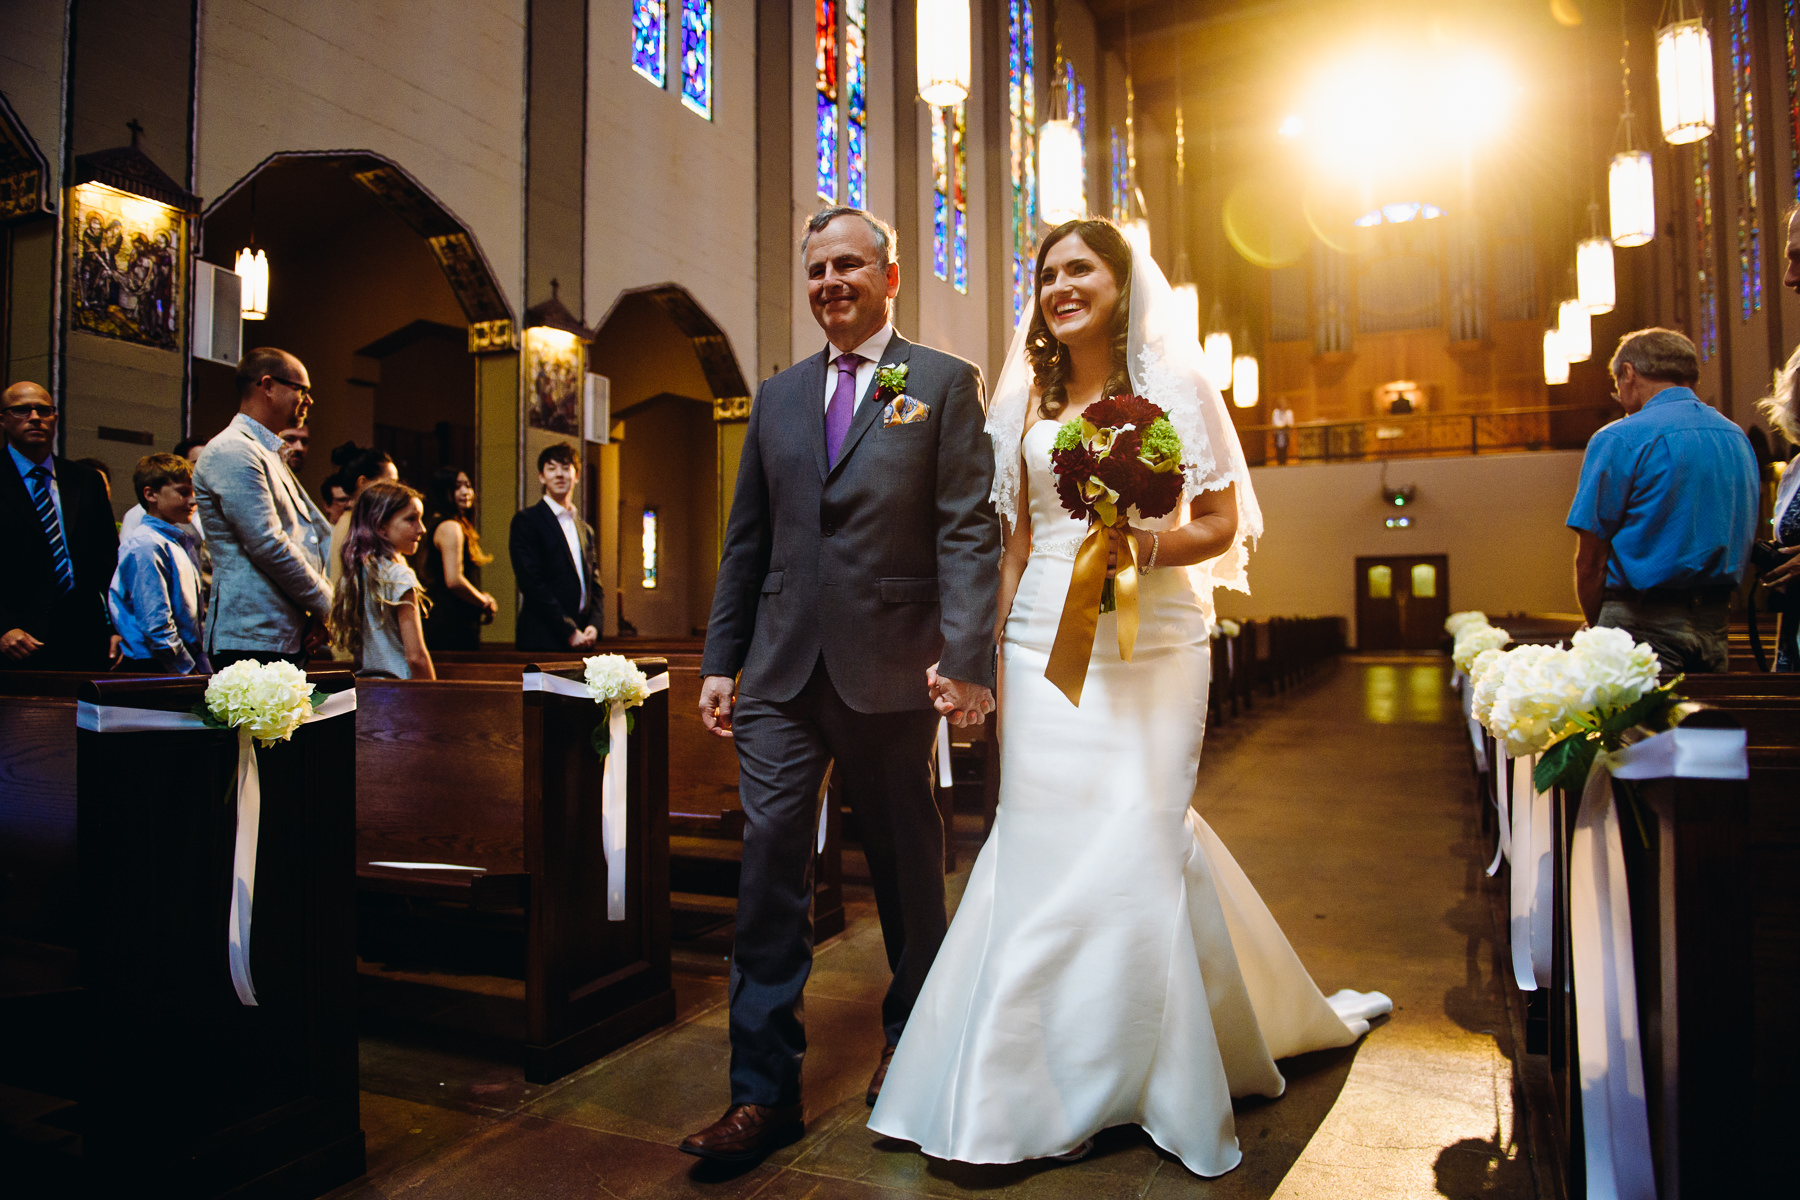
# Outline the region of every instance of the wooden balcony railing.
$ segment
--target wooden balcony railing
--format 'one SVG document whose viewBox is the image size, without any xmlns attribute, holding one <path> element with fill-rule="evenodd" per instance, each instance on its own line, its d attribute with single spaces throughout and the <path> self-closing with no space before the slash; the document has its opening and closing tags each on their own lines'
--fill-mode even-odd
<svg viewBox="0 0 1800 1200">
<path fill-rule="evenodd" d="M 1414 414 L 1298 424 L 1292 428 L 1286 462 L 1342 462 L 1414 457 L 1443 457 L 1532 450 L 1584 448 L 1595 431 L 1621 414 L 1614 404 L 1592 406 L 1519 408 L 1483 412 Z M 1239 434 L 1251 466 L 1275 465 L 1279 462 L 1275 441 L 1276 427 L 1269 425 L 1239 426 Z"/>
</svg>

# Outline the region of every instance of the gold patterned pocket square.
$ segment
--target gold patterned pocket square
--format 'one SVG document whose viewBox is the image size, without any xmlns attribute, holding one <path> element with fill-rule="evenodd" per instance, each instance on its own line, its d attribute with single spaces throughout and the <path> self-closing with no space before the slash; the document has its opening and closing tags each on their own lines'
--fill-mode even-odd
<svg viewBox="0 0 1800 1200">
<path fill-rule="evenodd" d="M 902 394 L 896 398 L 885 407 L 882 417 L 883 427 L 889 427 L 920 422 L 927 419 L 931 410 L 929 405 L 910 396 Z"/>
</svg>

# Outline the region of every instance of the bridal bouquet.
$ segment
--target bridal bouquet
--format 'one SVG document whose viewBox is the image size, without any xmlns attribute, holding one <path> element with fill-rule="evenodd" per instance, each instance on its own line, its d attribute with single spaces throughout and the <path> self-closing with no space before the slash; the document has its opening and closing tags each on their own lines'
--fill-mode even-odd
<svg viewBox="0 0 1800 1200">
<path fill-rule="evenodd" d="M 1093 403 L 1058 427 L 1049 465 L 1056 474 L 1056 494 L 1072 517 L 1089 522 L 1088 534 L 1075 554 L 1075 567 L 1044 675 L 1074 703 L 1081 704 L 1081 689 L 1094 648 L 1094 628 L 1100 613 L 1119 611 L 1119 656 L 1128 663 L 1137 640 L 1137 542 L 1127 531 L 1133 513 L 1145 521 L 1170 514 L 1181 501 L 1182 484 L 1181 439 L 1162 407 L 1139 396 L 1110 396 Z M 1107 577 L 1107 558 L 1118 562 L 1117 576 Z"/>
<path fill-rule="evenodd" d="M 264 747 L 287 740 L 327 696 L 314 690 L 301 669 L 289 662 L 262 663 L 246 660 L 231 664 L 210 677 L 202 702 L 192 711 L 210 728 L 244 728 Z"/>
<path fill-rule="evenodd" d="M 617 654 L 592 655 L 584 659 L 584 687 L 596 703 L 604 707 L 607 715 L 597 725 L 592 736 L 592 744 L 597 754 L 604 758 L 610 751 L 610 715 L 614 704 L 621 704 L 626 711 L 628 733 L 635 723 L 635 716 L 629 710 L 642 704 L 650 694 L 648 677 L 629 659 Z"/>
<path fill-rule="evenodd" d="M 1477 714 L 1481 711 L 1484 697 L 1490 697 L 1484 723 L 1513 757 L 1541 753 L 1532 779 L 1540 792 L 1556 786 L 1579 788 L 1584 782 L 1598 752 L 1622 749 L 1625 733 L 1638 725 L 1667 726 L 1680 697 L 1675 690 L 1681 679 L 1657 686 L 1658 661 L 1654 650 L 1620 629 L 1596 628 L 1575 633 L 1570 648 L 1527 644 L 1487 659 L 1471 672 Z"/>
</svg>

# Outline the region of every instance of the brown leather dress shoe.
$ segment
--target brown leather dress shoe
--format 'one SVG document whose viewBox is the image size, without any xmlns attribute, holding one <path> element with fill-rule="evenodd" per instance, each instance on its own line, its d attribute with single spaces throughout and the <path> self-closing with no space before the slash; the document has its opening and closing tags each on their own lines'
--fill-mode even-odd
<svg viewBox="0 0 1800 1200">
<path fill-rule="evenodd" d="M 866 1104 L 872 1108 L 879 1098 L 896 1046 L 888 1045 L 882 1052 L 879 1064 L 871 1080 L 866 1095 Z"/>
<path fill-rule="evenodd" d="M 803 1110 L 800 1104 L 777 1107 L 744 1104 L 733 1106 L 713 1125 L 686 1138 L 679 1147 L 682 1152 L 712 1160 L 731 1163 L 757 1162 L 776 1150 L 800 1139 L 804 1134 Z"/>
</svg>

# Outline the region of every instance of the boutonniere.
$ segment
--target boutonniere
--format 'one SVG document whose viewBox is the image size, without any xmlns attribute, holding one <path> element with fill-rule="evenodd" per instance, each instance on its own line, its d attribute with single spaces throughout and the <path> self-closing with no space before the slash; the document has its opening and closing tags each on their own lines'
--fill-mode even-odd
<svg viewBox="0 0 1800 1200">
<path fill-rule="evenodd" d="M 889 396 L 897 396 L 904 393 L 908 376 L 908 364 L 901 363 L 878 367 L 876 375 L 877 389 Z"/>
</svg>

